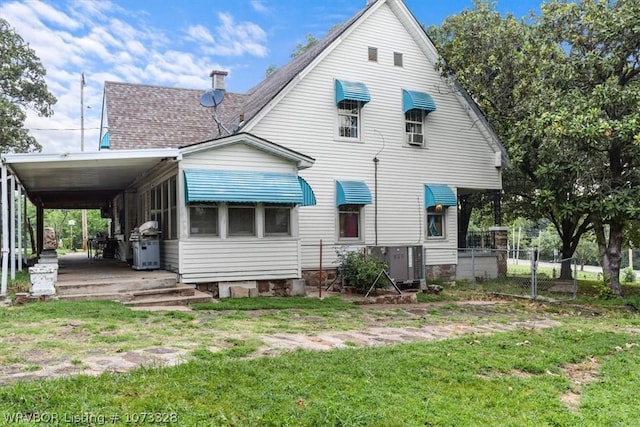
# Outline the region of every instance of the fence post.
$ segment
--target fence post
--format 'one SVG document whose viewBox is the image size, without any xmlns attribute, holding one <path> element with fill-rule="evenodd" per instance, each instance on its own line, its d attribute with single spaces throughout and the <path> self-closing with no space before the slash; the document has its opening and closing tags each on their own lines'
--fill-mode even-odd
<svg viewBox="0 0 640 427">
<path fill-rule="evenodd" d="M 538 251 L 534 249 L 530 250 L 531 264 L 531 298 L 536 300 L 537 296 L 537 279 Z"/>
<path fill-rule="evenodd" d="M 490 227 L 490 233 L 491 231 L 493 245 L 492 249 L 496 251 L 497 267 L 497 272 L 498 278 L 507 278 L 507 262 L 508 254 L 507 250 L 508 244 L 508 227 Z"/>
<path fill-rule="evenodd" d="M 475 248 L 471 248 L 472 262 L 472 288 L 475 289 L 476 287 L 476 275 L 475 256 Z"/>
</svg>

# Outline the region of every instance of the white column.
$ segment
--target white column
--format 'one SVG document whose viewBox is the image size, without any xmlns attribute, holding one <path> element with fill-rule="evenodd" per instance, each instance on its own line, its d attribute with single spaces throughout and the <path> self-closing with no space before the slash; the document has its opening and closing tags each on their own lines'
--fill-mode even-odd
<svg viewBox="0 0 640 427">
<path fill-rule="evenodd" d="M 10 258 L 11 264 L 10 268 L 11 276 L 10 274 L 11 280 L 15 280 L 16 272 L 16 222 L 15 189 L 16 181 L 14 176 L 10 176 L 8 183 L 9 185 L 8 190 L 8 194 L 10 198 L 9 204 L 10 210 L 10 222 L 11 226 L 10 233 Z"/>
<path fill-rule="evenodd" d="M 9 236 L 8 227 L 8 211 L 6 202 L 7 198 L 7 170 L 4 161 L 1 166 L 0 177 L 0 187 L 2 226 L 2 267 L 0 291 L 0 297 L 4 297 L 7 295 L 8 269 Z"/>
<path fill-rule="evenodd" d="M 23 204 L 22 189 L 21 185 L 17 185 L 18 194 L 16 199 L 20 202 L 17 211 L 17 219 L 18 241 L 18 246 L 17 250 L 18 258 L 18 271 L 22 271 L 23 261 L 22 253 L 23 249 L 23 235 L 22 208 Z"/>
</svg>

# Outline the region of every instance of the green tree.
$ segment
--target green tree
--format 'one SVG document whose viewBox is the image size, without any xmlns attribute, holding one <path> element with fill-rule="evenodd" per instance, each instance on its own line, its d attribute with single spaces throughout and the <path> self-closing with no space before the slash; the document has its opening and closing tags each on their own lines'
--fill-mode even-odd
<svg viewBox="0 0 640 427">
<path fill-rule="evenodd" d="M 620 294 L 619 279 L 620 251 L 625 228 L 638 213 L 638 134 L 638 78 L 640 38 L 636 19 L 640 14 L 640 3 L 629 0 L 612 2 L 589 0 L 580 2 L 554 1 L 543 4 L 541 16 L 528 21 L 519 21 L 509 15 L 502 17 L 491 3 L 477 0 L 473 10 L 448 18 L 439 29 L 430 30 L 444 59 L 439 65 L 443 74 L 465 87 L 480 105 L 509 151 L 513 166 L 504 171 L 505 192 L 510 196 L 505 205 L 532 218 L 547 217 L 554 225 L 561 239 L 562 258 L 571 258 L 583 234 L 594 228 L 600 251 L 601 263 L 615 293 Z M 562 278 L 570 274 L 569 263 L 562 265 Z"/>
<path fill-rule="evenodd" d="M 582 194 L 581 200 L 569 210 L 582 214 L 587 213 L 593 226 L 604 274 L 610 280 L 611 288 L 617 295 L 621 294 L 619 275 L 625 231 L 640 214 L 640 87 L 640 29 L 637 18 L 640 14 L 640 3 L 634 0 L 620 0 L 609 2 L 597 0 L 585 0 L 581 2 L 553 1 L 542 5 L 542 14 L 538 22 L 538 30 L 562 48 L 562 58 L 555 63 L 543 63 L 540 68 L 542 85 L 554 88 L 555 102 L 544 117 L 540 117 L 536 123 L 538 131 L 552 148 L 583 154 L 570 166 L 580 173 L 579 189 Z"/>
<path fill-rule="evenodd" d="M 0 152 L 21 152 L 40 151 L 42 147 L 28 132 L 24 127 L 27 109 L 33 110 L 41 116 L 49 116 L 53 114 L 52 106 L 57 100 L 48 90 L 44 77 L 46 72 L 35 53 L 14 30 L 6 20 L 0 18 Z"/>
<path fill-rule="evenodd" d="M 480 106 L 510 154 L 511 165 L 503 170 L 503 183 L 505 194 L 503 209 L 510 218 L 523 216 L 533 220 L 546 217 L 554 226 L 561 240 L 562 259 L 571 258 L 582 234 L 589 230 L 590 226 L 587 215 L 565 208 L 574 205 L 580 196 L 575 176 L 566 165 L 573 162 L 574 154 L 560 150 L 549 151 L 539 150 L 542 142 L 540 135 L 535 135 L 530 120 L 538 116 L 541 108 L 546 108 L 553 95 L 548 89 L 537 81 L 538 63 L 554 62 L 561 53 L 559 47 L 529 24 L 509 14 L 504 17 L 496 10 L 493 2 L 475 0 L 473 9 L 448 17 L 440 28 L 432 27 L 428 31 L 438 48 L 442 58 L 438 67 L 451 82 L 451 90 L 462 92 L 461 85 Z M 571 277 L 570 263 L 566 262 L 562 265 L 561 278 Z M 548 165 L 562 162 L 560 167 L 549 168 Z"/>
<path fill-rule="evenodd" d="M 307 34 L 306 37 L 306 43 L 301 43 L 297 44 L 294 50 L 290 55 L 291 58 L 295 58 L 307 51 L 307 50 L 318 42 L 318 39 L 312 34 Z"/>
</svg>

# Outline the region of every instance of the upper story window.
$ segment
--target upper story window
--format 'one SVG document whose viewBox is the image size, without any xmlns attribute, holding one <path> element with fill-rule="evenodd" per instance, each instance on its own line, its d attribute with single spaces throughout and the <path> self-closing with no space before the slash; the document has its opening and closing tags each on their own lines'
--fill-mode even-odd
<svg viewBox="0 0 640 427">
<path fill-rule="evenodd" d="M 368 50 L 368 60 L 373 62 L 377 62 L 378 60 L 378 49 L 374 47 L 369 47 Z"/>
<path fill-rule="evenodd" d="M 414 146 L 423 146 L 425 138 L 424 135 L 424 114 L 423 110 L 413 109 L 406 112 L 405 115 L 406 140 L 407 144 Z"/>
<path fill-rule="evenodd" d="M 340 138 L 359 139 L 360 135 L 362 107 L 370 100 L 369 90 L 365 84 L 360 82 L 353 82 L 342 80 L 335 80 L 335 100 L 337 108 L 338 124 L 338 131 L 337 136 Z"/>
<path fill-rule="evenodd" d="M 425 119 L 429 113 L 435 111 L 436 107 L 432 98 L 429 94 L 422 92 L 407 90 L 403 90 L 403 110 L 405 114 L 405 121 L 406 143 L 411 146 L 423 147 L 426 141 L 425 126 Z"/>
<path fill-rule="evenodd" d="M 338 136 L 344 138 L 352 138 L 356 139 L 359 138 L 360 114 L 360 102 L 351 100 L 345 100 L 338 103 Z"/>
<path fill-rule="evenodd" d="M 394 66 L 402 67 L 403 65 L 403 54 L 398 52 L 394 52 Z"/>
</svg>

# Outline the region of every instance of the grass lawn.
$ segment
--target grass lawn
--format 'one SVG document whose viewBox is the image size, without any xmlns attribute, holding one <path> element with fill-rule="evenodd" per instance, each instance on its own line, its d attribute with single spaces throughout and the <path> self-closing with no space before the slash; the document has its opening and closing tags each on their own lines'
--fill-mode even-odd
<svg viewBox="0 0 640 427">
<path fill-rule="evenodd" d="M 448 288 L 441 295 L 406 310 L 401 306 L 385 309 L 356 307 L 338 298 L 279 298 L 228 300 L 211 306 L 203 305 L 193 312 L 137 312 L 111 302 L 66 302 L 40 303 L 0 310 L 0 373 L 4 366 L 22 364 L 24 371 L 40 368 L 29 359 L 34 352 L 74 358 L 80 365 L 84 354 L 97 351 L 107 353 L 161 345 L 190 349 L 191 361 L 171 368 L 140 368 L 126 373 L 21 382 L 0 386 L 0 425 L 10 425 L 17 415 L 48 417 L 41 425 L 128 425 L 227 426 L 580 426 L 637 425 L 640 414 L 637 397 L 640 393 L 640 316 L 625 305 L 624 300 L 600 301 L 591 296 L 572 304 L 545 304 L 521 300 L 501 300 L 498 305 L 457 305 L 460 300 L 493 298 L 476 290 Z M 563 326 L 550 329 L 527 329 L 447 340 L 364 348 L 349 348 L 323 352 L 296 351 L 277 356 L 253 357 L 260 344 L 259 334 L 297 333 L 312 334 L 326 331 L 391 326 L 427 327 L 436 323 L 457 323 L 510 322 L 543 317 L 562 322 Z"/>
</svg>

